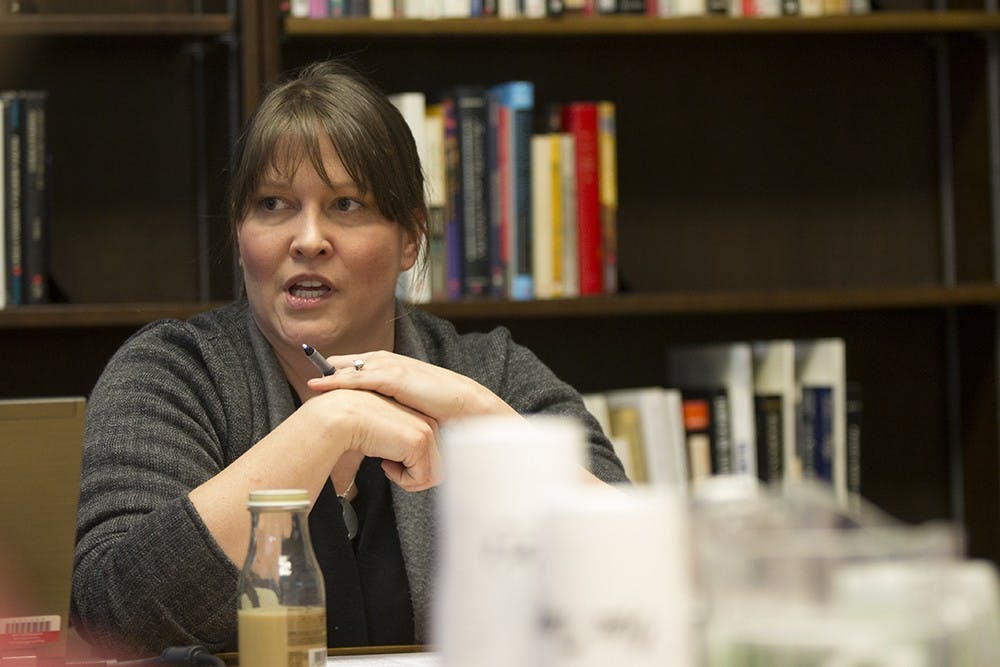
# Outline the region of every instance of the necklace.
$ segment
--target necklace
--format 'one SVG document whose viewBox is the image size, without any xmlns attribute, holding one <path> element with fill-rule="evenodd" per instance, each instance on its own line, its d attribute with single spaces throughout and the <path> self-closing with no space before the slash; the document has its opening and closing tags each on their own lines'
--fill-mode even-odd
<svg viewBox="0 0 1000 667">
<path fill-rule="evenodd" d="M 352 540 L 356 537 L 358 529 L 358 518 L 356 512 L 347 497 L 354 486 L 355 481 L 354 478 L 342 494 L 336 494 L 341 505 L 344 524 L 347 530 L 348 537 Z"/>
</svg>

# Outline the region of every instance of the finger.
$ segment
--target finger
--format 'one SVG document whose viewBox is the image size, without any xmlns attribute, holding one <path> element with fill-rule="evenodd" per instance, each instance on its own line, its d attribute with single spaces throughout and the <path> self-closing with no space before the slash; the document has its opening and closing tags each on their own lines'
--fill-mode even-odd
<svg viewBox="0 0 1000 667">
<path fill-rule="evenodd" d="M 430 488 L 435 485 L 435 481 L 431 479 L 420 481 L 413 475 L 413 471 L 407 468 L 402 464 L 398 462 L 389 460 L 383 460 L 381 466 L 387 478 L 391 481 L 407 491 L 413 492 L 420 491 Z"/>
</svg>

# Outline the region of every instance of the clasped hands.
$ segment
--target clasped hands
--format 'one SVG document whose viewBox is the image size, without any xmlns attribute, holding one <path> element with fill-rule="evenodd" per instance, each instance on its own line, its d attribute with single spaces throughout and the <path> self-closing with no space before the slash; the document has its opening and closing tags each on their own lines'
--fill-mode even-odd
<svg viewBox="0 0 1000 667">
<path fill-rule="evenodd" d="M 388 478 L 407 491 L 420 491 L 439 484 L 442 479 L 438 427 L 449 420 L 462 417 L 489 415 L 517 415 L 516 411 L 488 389 L 470 378 L 441 367 L 387 351 L 378 351 L 351 356 L 334 356 L 326 358 L 337 370 L 333 375 L 309 379 L 308 387 L 319 395 L 307 403 L 335 403 L 340 415 L 351 420 L 351 448 L 369 456 L 382 458 L 382 468 Z M 354 363 L 360 359 L 364 365 Z"/>
</svg>

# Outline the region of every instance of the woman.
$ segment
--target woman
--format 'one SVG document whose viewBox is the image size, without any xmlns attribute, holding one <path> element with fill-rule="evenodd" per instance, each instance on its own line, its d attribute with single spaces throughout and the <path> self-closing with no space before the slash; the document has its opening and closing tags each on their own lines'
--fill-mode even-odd
<svg viewBox="0 0 1000 667">
<path fill-rule="evenodd" d="M 430 594 L 434 487 L 440 480 L 437 426 L 450 419 L 470 415 L 552 413 L 577 416 L 589 426 L 591 472 L 605 482 L 624 481 L 625 475 L 608 442 L 574 390 L 557 379 L 531 352 L 513 343 L 505 330 L 459 336 L 447 322 L 396 303 L 394 290 L 398 275 L 415 264 L 426 218 L 422 177 L 414 143 L 404 120 L 383 94 L 341 63 L 313 64 L 266 95 L 238 145 L 228 203 L 245 284 L 245 299 L 187 321 L 159 321 L 148 326 L 127 341 L 108 364 L 89 401 L 72 603 L 75 622 L 88 640 L 118 654 L 157 654 L 169 645 L 201 644 L 214 651 L 236 649 L 236 581 L 249 541 L 248 493 L 253 488 L 305 487 L 314 501 L 309 525 L 327 585 L 328 642 L 331 646 L 421 643 Z M 322 378 L 302 350 L 307 343 L 326 356 L 338 372 Z M 342 519 L 340 498 L 350 502 L 360 521 L 355 533 Z"/>
</svg>

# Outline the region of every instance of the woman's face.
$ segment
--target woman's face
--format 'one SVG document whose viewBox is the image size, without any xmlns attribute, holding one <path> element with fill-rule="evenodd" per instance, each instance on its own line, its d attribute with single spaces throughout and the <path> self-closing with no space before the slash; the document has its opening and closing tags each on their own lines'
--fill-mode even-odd
<svg viewBox="0 0 1000 667">
<path fill-rule="evenodd" d="M 252 208 L 238 230 L 238 243 L 247 294 L 256 322 L 279 355 L 294 348 L 300 355 L 303 342 L 312 345 L 325 355 L 358 353 L 374 349 L 391 349 L 393 342 L 394 291 L 398 273 L 411 267 L 416 259 L 416 243 L 399 224 L 382 216 L 370 195 L 364 197 L 352 181 L 329 140 L 324 137 L 321 145 L 324 168 L 334 189 L 327 186 L 305 158 L 292 175 L 267 174 L 256 193 Z"/>
</svg>

